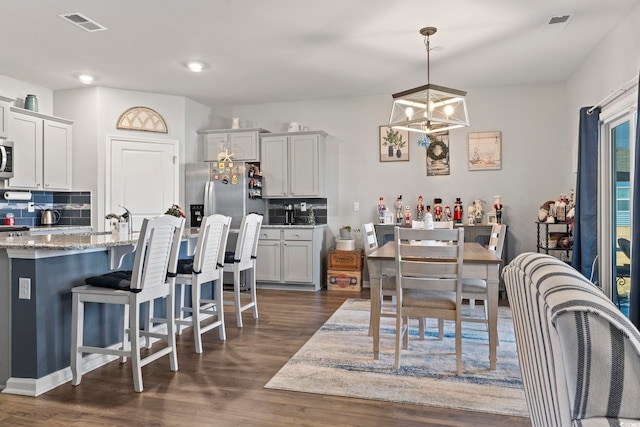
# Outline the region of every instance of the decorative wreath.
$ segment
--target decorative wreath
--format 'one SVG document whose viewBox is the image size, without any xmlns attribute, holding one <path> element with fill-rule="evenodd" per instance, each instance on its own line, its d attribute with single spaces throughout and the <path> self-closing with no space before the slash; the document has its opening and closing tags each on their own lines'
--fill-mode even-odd
<svg viewBox="0 0 640 427">
<path fill-rule="evenodd" d="M 443 141 L 439 140 L 436 140 L 431 142 L 427 149 L 427 156 L 433 160 L 440 160 L 445 159 L 448 155 L 449 149 L 447 145 Z M 440 154 L 436 154 L 436 148 L 440 146 Z"/>
</svg>

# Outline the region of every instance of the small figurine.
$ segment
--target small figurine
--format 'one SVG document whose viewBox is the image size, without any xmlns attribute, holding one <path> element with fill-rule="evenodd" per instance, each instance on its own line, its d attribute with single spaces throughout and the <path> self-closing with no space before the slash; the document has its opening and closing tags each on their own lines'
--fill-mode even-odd
<svg viewBox="0 0 640 427">
<path fill-rule="evenodd" d="M 434 221 L 441 221 L 442 211 L 442 205 L 441 207 L 442 199 L 440 198 L 435 198 L 434 201 Z"/>
<path fill-rule="evenodd" d="M 398 195 L 398 196 L 395 202 L 396 216 L 396 224 L 402 224 L 404 220 L 403 210 L 402 205 L 402 195 Z"/>
<path fill-rule="evenodd" d="M 474 211 L 475 223 L 478 224 L 482 224 L 483 216 L 484 212 L 482 199 L 478 198 L 477 197 L 474 201 L 474 206 L 473 204 Z"/>
<path fill-rule="evenodd" d="M 451 219 L 451 210 L 449 205 L 446 205 L 444 209 L 443 218 L 444 221 L 450 221 Z"/>
<path fill-rule="evenodd" d="M 460 223 L 462 222 L 463 208 L 460 198 L 456 198 L 456 201 L 454 207 L 453 215 L 453 219 L 456 223 Z"/>
<path fill-rule="evenodd" d="M 412 222 L 411 221 L 411 209 L 409 205 L 406 205 L 405 210 L 405 216 L 404 225 L 407 226 L 411 226 Z"/>
<path fill-rule="evenodd" d="M 496 220 L 498 224 L 502 224 L 502 214 L 504 206 L 503 206 L 500 195 L 496 195 L 493 207 L 496 215 Z"/>
<path fill-rule="evenodd" d="M 468 225 L 474 225 L 475 219 L 475 210 L 473 205 L 469 205 L 471 206 L 468 206 L 467 215 L 467 221 Z"/>
<path fill-rule="evenodd" d="M 420 195 L 418 199 L 416 210 L 416 220 L 419 221 L 423 221 L 424 219 L 424 212 L 423 197 Z"/>
</svg>

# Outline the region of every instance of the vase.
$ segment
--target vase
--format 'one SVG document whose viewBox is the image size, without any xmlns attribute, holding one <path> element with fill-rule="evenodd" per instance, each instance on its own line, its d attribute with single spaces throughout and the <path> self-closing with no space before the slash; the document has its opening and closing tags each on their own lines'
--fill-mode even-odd
<svg viewBox="0 0 640 427">
<path fill-rule="evenodd" d="M 32 94 L 28 94 L 25 99 L 24 104 L 24 108 L 31 111 L 38 112 L 38 102 L 36 96 Z"/>
<path fill-rule="evenodd" d="M 388 149 L 388 157 L 393 157 L 394 153 L 394 148 L 391 146 L 389 146 Z"/>
<path fill-rule="evenodd" d="M 397 149 L 396 152 L 396 156 L 397 158 L 401 158 L 402 154 L 401 149 Z"/>
</svg>

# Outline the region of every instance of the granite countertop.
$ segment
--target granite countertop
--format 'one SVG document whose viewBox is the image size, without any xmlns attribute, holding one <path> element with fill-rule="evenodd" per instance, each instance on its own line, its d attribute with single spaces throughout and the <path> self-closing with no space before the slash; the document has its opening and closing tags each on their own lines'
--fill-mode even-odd
<svg viewBox="0 0 640 427">
<path fill-rule="evenodd" d="M 48 234 L 32 236 L 24 236 L 6 237 L 0 238 L 0 248 L 8 249 L 47 250 L 81 250 L 86 249 L 109 248 L 136 244 L 139 234 L 138 232 L 133 232 L 131 236 L 114 234 L 111 232 L 89 232 L 85 233 L 61 234 Z M 197 236 L 197 228 L 185 228 L 183 235 L 183 239 L 189 239 Z"/>
<path fill-rule="evenodd" d="M 35 226 L 30 228 L 31 231 L 39 232 L 39 233 L 51 231 L 60 232 L 58 231 L 67 232 L 65 231 L 74 232 L 90 232 L 93 228 L 90 226 Z"/>
<path fill-rule="evenodd" d="M 291 225 L 281 224 L 262 224 L 261 228 L 277 228 L 282 229 L 280 228 L 302 229 L 310 229 L 327 227 L 327 224 L 317 224 L 313 225 L 309 224 L 295 224 Z"/>
</svg>

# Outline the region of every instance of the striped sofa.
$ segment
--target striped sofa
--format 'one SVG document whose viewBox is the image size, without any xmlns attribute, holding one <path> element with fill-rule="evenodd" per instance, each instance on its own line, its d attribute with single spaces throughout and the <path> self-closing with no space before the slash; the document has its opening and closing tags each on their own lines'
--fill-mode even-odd
<svg viewBox="0 0 640 427">
<path fill-rule="evenodd" d="M 512 311 L 523 384 L 533 427 L 579 426 L 590 427 L 605 426 L 640 427 L 640 333 L 604 294 L 576 270 L 554 257 L 536 253 L 524 253 L 515 258 L 504 270 L 503 275 Z"/>
</svg>

